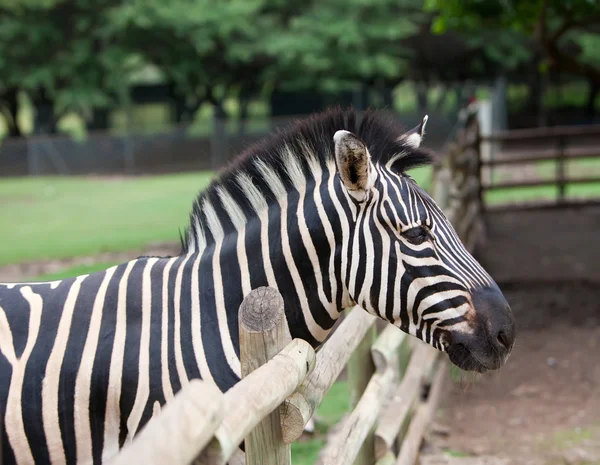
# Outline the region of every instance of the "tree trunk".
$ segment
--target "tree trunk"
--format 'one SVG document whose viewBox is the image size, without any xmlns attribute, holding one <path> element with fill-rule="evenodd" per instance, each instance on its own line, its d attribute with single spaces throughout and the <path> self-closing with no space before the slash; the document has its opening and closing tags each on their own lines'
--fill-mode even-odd
<svg viewBox="0 0 600 465">
<path fill-rule="evenodd" d="M 592 122 L 595 118 L 596 114 L 595 103 L 597 97 L 600 90 L 600 83 L 592 79 L 589 79 L 589 89 L 586 107 L 586 117 L 588 122 Z"/>
<path fill-rule="evenodd" d="M 417 103 L 419 114 L 424 114 L 427 112 L 428 102 L 428 85 L 425 83 L 418 83 L 416 88 L 417 96 Z"/>
<path fill-rule="evenodd" d="M 88 125 L 88 129 L 93 130 L 107 130 L 109 125 L 109 121 L 110 113 L 107 108 L 94 108 L 92 114 L 92 119 Z"/>
<path fill-rule="evenodd" d="M 175 96 L 177 97 L 172 97 L 173 101 L 173 119 L 176 124 L 182 123 L 186 118 L 187 114 L 187 108 L 185 100 L 179 96 Z"/>
<path fill-rule="evenodd" d="M 13 138 L 17 138 L 22 137 L 22 133 L 18 124 L 18 88 L 14 87 L 10 87 L 4 94 L 3 99 L 5 102 L 9 113 L 11 118 L 7 125 L 9 130 L 9 137 Z"/>
<path fill-rule="evenodd" d="M 383 105 L 385 109 L 392 111 L 394 110 L 393 88 L 385 84 L 381 91 L 382 95 Z"/>
<path fill-rule="evenodd" d="M 528 77 L 528 85 L 529 89 L 528 98 L 525 111 L 529 115 L 531 115 L 531 119 L 526 126 L 545 126 L 546 122 L 546 112 L 543 103 L 543 98 L 546 78 L 540 70 L 541 60 L 541 55 L 537 54 L 534 59 L 531 66 L 531 70 Z"/>
<path fill-rule="evenodd" d="M 240 111 L 238 127 L 238 136 L 242 136 L 246 135 L 247 130 L 249 103 L 250 103 L 248 98 L 244 96 L 240 96 Z"/>
<path fill-rule="evenodd" d="M 34 121 L 34 132 L 37 134 L 57 134 L 57 121 L 54 112 L 54 101 L 48 96 L 46 91 L 42 88 L 34 99 L 34 104 L 36 109 Z"/>
<path fill-rule="evenodd" d="M 213 126 L 213 131 L 211 141 L 211 154 L 213 170 L 217 170 L 223 167 L 228 161 L 226 122 L 227 115 L 223 106 L 223 102 L 220 100 L 215 100 L 214 103 Z"/>
</svg>

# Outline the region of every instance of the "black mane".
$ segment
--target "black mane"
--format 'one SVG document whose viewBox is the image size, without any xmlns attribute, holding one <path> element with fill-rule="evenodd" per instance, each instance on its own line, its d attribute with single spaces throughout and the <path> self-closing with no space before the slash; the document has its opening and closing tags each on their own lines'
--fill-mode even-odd
<svg viewBox="0 0 600 465">
<path fill-rule="evenodd" d="M 402 154 L 393 164 L 394 170 L 404 175 L 409 170 L 418 166 L 430 164 L 433 160 L 431 152 L 421 149 L 416 149 L 408 144 L 400 137 L 405 134 L 407 129 L 401 126 L 390 113 L 369 110 L 363 113 L 361 121 L 357 124 L 358 114 L 352 109 L 347 110 L 337 107 L 295 122 L 283 130 L 277 131 L 250 146 L 225 167 L 206 189 L 198 195 L 190 215 L 190 224 L 182 241 L 183 253 L 188 252 L 193 244 L 195 224 L 203 225 L 205 216 L 202 210 L 202 204 L 206 199 L 211 202 L 220 218 L 226 218 L 218 196 L 218 190 L 224 188 L 239 204 L 244 211 L 251 211 L 243 193 L 236 182 L 236 176 L 241 173 L 247 174 L 270 202 L 273 196 L 261 176 L 254 162 L 259 159 L 265 163 L 280 175 L 281 181 L 289 188 L 293 186 L 285 171 L 283 156 L 287 147 L 301 162 L 307 175 L 309 171 L 306 159 L 307 147 L 324 168 L 334 157 L 334 147 L 333 136 L 337 130 L 347 130 L 357 135 L 367 146 L 373 163 L 384 164 L 393 157 Z M 210 234 L 202 228 L 208 243 L 212 242 Z M 224 229 L 229 229 L 225 220 Z"/>
</svg>

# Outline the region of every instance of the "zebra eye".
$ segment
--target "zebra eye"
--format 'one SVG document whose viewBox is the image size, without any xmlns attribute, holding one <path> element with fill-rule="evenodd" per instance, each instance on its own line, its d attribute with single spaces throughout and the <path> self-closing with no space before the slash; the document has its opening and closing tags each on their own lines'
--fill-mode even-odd
<svg viewBox="0 0 600 465">
<path fill-rule="evenodd" d="M 418 245 L 429 239 L 429 234 L 426 228 L 421 226 L 417 226 L 402 232 L 402 236 L 408 240 L 412 244 Z"/>
</svg>

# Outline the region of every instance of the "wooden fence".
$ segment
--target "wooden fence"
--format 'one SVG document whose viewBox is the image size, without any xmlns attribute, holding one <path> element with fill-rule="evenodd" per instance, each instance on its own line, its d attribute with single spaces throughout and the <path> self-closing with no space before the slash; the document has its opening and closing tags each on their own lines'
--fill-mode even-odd
<svg viewBox="0 0 600 465">
<path fill-rule="evenodd" d="M 346 366 L 351 390 L 351 410 L 330 436 L 318 459 L 319 465 L 411 465 L 416 462 L 424 435 L 434 417 L 447 372 L 447 356 L 390 325 L 377 332 L 376 318 L 356 307 L 349 312 L 317 352 L 304 340 L 292 340 L 288 331 L 282 297 L 273 288 L 258 288 L 248 295 L 240 307 L 239 320 L 242 380 L 224 394 L 213 385 L 199 380 L 191 381 L 147 424 L 136 438 L 125 446 L 111 464 L 116 465 L 144 464 L 197 465 L 245 463 L 249 465 L 286 465 L 291 463 L 290 444 L 299 438 L 327 392 Z M 435 169 L 434 197 L 457 227 L 460 236 L 472 249 L 480 232 L 481 190 L 478 181 L 478 128 L 476 118 L 471 113 L 460 130 L 444 162 Z M 244 443 L 245 455 L 237 446 Z"/>
<path fill-rule="evenodd" d="M 600 172 L 590 175 L 568 175 L 567 165 L 573 160 L 600 159 L 600 124 L 589 126 L 574 126 L 539 128 L 503 131 L 481 137 L 481 143 L 495 144 L 497 155 L 492 158 L 482 160 L 481 169 L 489 172 L 498 167 L 510 167 L 512 173 L 517 173 L 526 165 L 535 165 L 545 161 L 555 161 L 554 177 L 544 178 L 537 176 L 529 176 L 524 178 L 493 181 L 492 176 L 485 176 L 489 179 L 481 187 L 483 192 L 520 188 L 526 188 L 542 186 L 556 186 L 556 195 L 555 199 L 544 199 L 532 202 L 504 205 L 494 205 L 490 210 L 553 208 L 581 204 L 582 200 L 567 198 L 567 185 L 600 183 Z M 592 199 L 586 198 L 583 203 L 600 202 L 600 198 Z"/>
</svg>

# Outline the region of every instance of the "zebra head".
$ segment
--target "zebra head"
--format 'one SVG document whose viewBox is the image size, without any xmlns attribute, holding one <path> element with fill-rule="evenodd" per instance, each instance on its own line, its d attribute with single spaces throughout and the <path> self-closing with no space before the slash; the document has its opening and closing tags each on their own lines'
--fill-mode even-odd
<svg viewBox="0 0 600 465">
<path fill-rule="evenodd" d="M 402 330 L 447 353 L 454 364 L 465 370 L 484 371 L 501 367 L 511 351 L 515 338 L 515 323 L 510 307 L 496 283 L 464 247 L 446 216 L 429 195 L 406 173 L 406 169 L 427 162 L 428 154 L 419 149 L 427 117 L 419 126 L 391 142 L 373 137 L 367 133 L 363 138 L 347 130 L 339 130 L 334 134 L 335 159 L 341 182 L 356 208 L 349 248 L 349 268 L 345 279 L 351 299 L 367 311 L 391 322 Z M 391 153 L 382 154 L 387 148 Z"/>
</svg>

